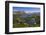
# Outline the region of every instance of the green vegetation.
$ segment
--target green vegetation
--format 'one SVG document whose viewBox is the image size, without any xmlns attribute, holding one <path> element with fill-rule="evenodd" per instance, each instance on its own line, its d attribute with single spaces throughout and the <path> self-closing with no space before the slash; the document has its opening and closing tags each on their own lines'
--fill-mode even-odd
<svg viewBox="0 0 46 35">
<path fill-rule="evenodd" d="M 39 27 L 40 25 L 40 16 L 34 15 L 33 15 L 29 17 L 23 18 L 19 17 L 23 14 L 25 14 L 25 12 L 21 13 L 22 12 L 16 12 L 16 14 L 13 14 L 13 28 L 15 28 L 19 27 L 17 28 L 22 27 Z M 33 19 L 31 18 L 35 18 L 36 22 L 36 24 L 29 24 L 25 21 L 29 21 Z"/>
</svg>

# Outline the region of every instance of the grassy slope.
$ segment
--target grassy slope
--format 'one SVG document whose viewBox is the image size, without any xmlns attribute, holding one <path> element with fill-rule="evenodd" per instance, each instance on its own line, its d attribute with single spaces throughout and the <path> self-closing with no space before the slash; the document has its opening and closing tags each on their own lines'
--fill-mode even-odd
<svg viewBox="0 0 46 35">
<path fill-rule="evenodd" d="M 14 16 L 16 15 L 13 15 L 14 19 L 13 20 L 13 28 L 15 28 L 19 27 L 17 28 L 22 27 L 39 27 L 40 25 L 40 23 L 38 21 L 37 24 L 30 25 L 26 23 L 19 23 L 19 24 L 15 21 L 18 20 L 24 20 L 22 21 L 26 20 L 21 18 Z M 35 17 L 34 15 L 33 17 L 29 17 L 25 19 L 27 20 L 31 20 L 31 18 L 35 18 L 37 22 L 38 18 L 39 20 L 38 16 Z"/>
</svg>

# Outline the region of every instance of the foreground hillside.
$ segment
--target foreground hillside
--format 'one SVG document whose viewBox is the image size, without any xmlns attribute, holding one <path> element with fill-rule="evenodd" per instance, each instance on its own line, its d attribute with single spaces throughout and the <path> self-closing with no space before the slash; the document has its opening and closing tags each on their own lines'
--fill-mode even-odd
<svg viewBox="0 0 46 35">
<path fill-rule="evenodd" d="M 19 27 L 17 28 L 22 27 L 39 27 L 40 25 L 40 13 L 32 13 L 28 14 L 30 13 L 20 12 L 14 12 L 13 15 L 13 28 Z"/>
</svg>

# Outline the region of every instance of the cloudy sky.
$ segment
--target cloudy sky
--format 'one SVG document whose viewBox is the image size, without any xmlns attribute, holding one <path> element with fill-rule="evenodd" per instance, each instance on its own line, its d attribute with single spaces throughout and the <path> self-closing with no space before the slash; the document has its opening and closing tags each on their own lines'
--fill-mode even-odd
<svg viewBox="0 0 46 35">
<path fill-rule="evenodd" d="M 28 7 L 13 7 L 13 11 L 21 11 L 30 12 L 28 13 L 33 12 L 40 12 L 40 8 Z"/>
</svg>

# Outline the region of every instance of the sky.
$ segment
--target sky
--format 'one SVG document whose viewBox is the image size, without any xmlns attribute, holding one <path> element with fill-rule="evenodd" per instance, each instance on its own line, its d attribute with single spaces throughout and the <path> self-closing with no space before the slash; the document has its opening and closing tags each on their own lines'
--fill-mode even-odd
<svg viewBox="0 0 46 35">
<path fill-rule="evenodd" d="M 40 8 L 28 7 L 13 7 L 13 11 L 20 11 L 31 12 L 40 12 Z"/>
</svg>

